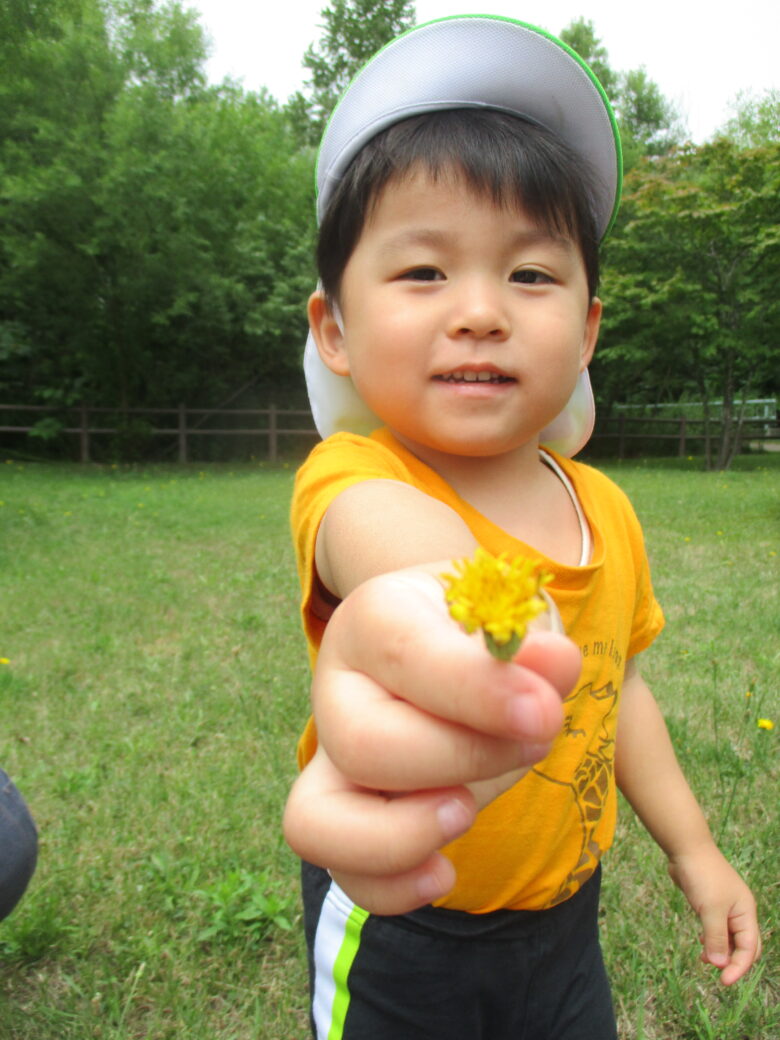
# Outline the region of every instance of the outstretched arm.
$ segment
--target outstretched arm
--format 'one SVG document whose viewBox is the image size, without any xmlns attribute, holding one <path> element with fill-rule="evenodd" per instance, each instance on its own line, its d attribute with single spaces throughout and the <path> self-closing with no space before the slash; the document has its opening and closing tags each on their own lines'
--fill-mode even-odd
<svg viewBox="0 0 780 1040">
<path fill-rule="evenodd" d="M 406 486 L 377 480 L 352 487 L 335 501 L 322 524 L 317 547 L 317 575 L 342 601 L 326 627 L 313 683 L 313 705 L 321 749 L 293 787 L 285 814 L 285 836 L 299 855 L 331 870 L 353 899 L 375 913 L 400 913 L 444 895 L 455 882 L 451 865 L 435 851 L 470 827 L 477 810 L 546 754 L 562 723 L 562 701 L 576 681 L 580 666 L 579 650 L 564 636 L 544 632 L 529 637 L 512 663 L 494 661 L 479 636 L 467 636 L 449 616 L 438 574 L 450 567 L 450 559 L 472 554 L 475 542 L 460 518 L 445 506 Z"/>
<path fill-rule="evenodd" d="M 678 764 L 663 718 L 652 694 L 633 663 L 629 661 L 622 696 L 617 737 L 616 772 L 618 785 L 650 833 L 668 857 L 670 875 L 683 892 L 702 923 L 703 960 L 717 967 L 723 984 L 730 985 L 743 976 L 760 955 L 761 946 L 754 898 L 749 888 L 716 846 L 702 812 Z"/>
</svg>

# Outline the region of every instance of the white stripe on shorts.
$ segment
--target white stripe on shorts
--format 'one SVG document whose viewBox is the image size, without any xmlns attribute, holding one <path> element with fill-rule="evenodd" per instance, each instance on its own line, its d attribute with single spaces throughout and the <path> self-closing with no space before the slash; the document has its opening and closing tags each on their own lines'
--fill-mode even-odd
<svg viewBox="0 0 780 1040">
<path fill-rule="evenodd" d="M 369 914 L 354 904 L 335 882 L 331 881 L 331 885 L 323 902 L 314 942 L 314 960 L 315 976 L 312 1010 L 317 1040 L 341 1040 L 349 1002 L 348 974 L 360 944 L 360 934 Z"/>
</svg>

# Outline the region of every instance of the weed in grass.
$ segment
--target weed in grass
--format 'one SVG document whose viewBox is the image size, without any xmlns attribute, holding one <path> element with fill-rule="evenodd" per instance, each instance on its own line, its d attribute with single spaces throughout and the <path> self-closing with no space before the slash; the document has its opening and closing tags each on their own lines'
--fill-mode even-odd
<svg viewBox="0 0 780 1040">
<path fill-rule="evenodd" d="M 292 926 L 292 912 L 291 901 L 270 888 L 271 883 L 267 871 L 255 876 L 243 869 L 231 872 L 205 889 L 197 890 L 194 894 L 207 904 L 204 915 L 210 922 L 198 932 L 197 939 L 202 942 L 207 941 L 227 943 L 245 939 L 253 943 L 263 941 L 275 927 L 289 932 Z"/>
</svg>

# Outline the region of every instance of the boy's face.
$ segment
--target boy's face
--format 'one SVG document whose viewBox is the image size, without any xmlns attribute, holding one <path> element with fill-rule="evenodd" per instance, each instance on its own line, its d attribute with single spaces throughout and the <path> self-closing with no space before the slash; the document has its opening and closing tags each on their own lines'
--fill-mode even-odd
<svg viewBox="0 0 780 1040">
<path fill-rule="evenodd" d="M 334 372 L 351 377 L 363 401 L 418 457 L 430 462 L 442 455 L 485 457 L 499 455 L 537 443 L 538 433 L 562 411 L 594 349 L 601 311 L 599 300 L 589 300 L 584 264 L 575 242 L 540 229 L 522 210 L 500 208 L 467 188 L 457 174 L 443 175 L 435 182 L 424 170 L 389 184 L 378 199 L 344 271 L 340 297 L 343 333 L 318 293 L 310 300 L 309 317 L 321 357 Z"/>
</svg>

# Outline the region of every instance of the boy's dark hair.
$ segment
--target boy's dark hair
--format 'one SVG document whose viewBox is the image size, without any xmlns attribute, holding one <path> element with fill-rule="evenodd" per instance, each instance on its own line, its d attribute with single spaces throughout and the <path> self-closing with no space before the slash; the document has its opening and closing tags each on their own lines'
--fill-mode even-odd
<svg viewBox="0 0 780 1040">
<path fill-rule="evenodd" d="M 328 301 L 336 302 L 345 266 L 356 246 L 371 209 L 388 183 L 405 175 L 418 165 L 435 178 L 455 168 L 469 187 L 504 208 L 522 207 L 542 228 L 570 237 L 581 250 L 591 299 L 596 294 L 599 274 L 598 240 L 592 202 L 593 175 L 557 135 L 536 124 L 496 110 L 465 108 L 427 113 L 398 122 L 375 136 L 360 150 L 341 180 L 320 225 L 317 253 L 318 274 Z"/>
</svg>

